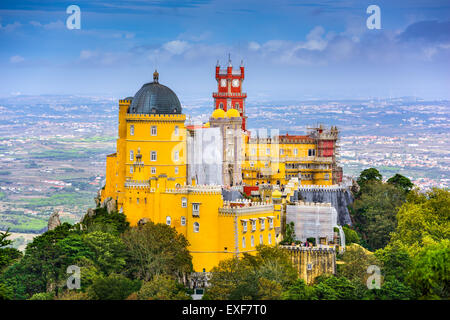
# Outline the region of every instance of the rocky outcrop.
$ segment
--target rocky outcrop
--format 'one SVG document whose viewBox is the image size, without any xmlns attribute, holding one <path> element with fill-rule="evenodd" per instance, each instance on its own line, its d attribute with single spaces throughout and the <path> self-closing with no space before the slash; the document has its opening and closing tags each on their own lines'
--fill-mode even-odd
<svg viewBox="0 0 450 320">
<path fill-rule="evenodd" d="M 355 194 L 359 193 L 360 189 L 360 187 L 358 183 L 353 179 L 352 178 L 352 183 L 351 190 L 354 195 L 357 195 Z"/>
<path fill-rule="evenodd" d="M 99 196 L 95 198 L 97 204 L 97 208 L 106 208 L 107 213 L 110 214 L 117 211 L 117 206 L 116 202 L 113 198 L 109 197 L 107 198 L 102 202 L 101 203 L 100 198 Z M 91 208 L 89 208 L 86 213 L 81 220 L 82 222 L 85 218 L 89 217 L 90 218 L 95 216 L 96 214 L 95 209 Z"/>
<path fill-rule="evenodd" d="M 61 223 L 58 210 L 54 210 L 54 211 L 50 216 L 48 222 L 48 229 L 49 231 L 52 230 L 61 225 Z"/>
<path fill-rule="evenodd" d="M 89 217 L 93 217 L 95 214 L 95 213 L 94 209 L 90 208 L 88 208 L 88 209 L 85 216 Z"/>
<path fill-rule="evenodd" d="M 115 211 L 117 210 L 116 202 L 113 198 L 109 197 L 105 199 L 102 204 L 102 207 L 106 208 L 108 214 L 110 214 Z"/>
<path fill-rule="evenodd" d="M 98 190 L 96 197 L 94 199 L 97 207 L 100 207 L 101 203 L 101 190 Z"/>
</svg>

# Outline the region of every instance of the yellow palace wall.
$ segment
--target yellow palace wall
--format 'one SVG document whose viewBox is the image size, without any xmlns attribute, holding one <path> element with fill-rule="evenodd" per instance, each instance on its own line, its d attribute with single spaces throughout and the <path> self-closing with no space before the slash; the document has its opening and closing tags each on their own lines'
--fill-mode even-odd
<svg viewBox="0 0 450 320">
<path fill-rule="evenodd" d="M 314 150 L 317 155 L 317 145 L 313 143 L 280 143 L 275 139 L 251 139 L 244 133 L 242 151 L 245 156 L 243 160 L 242 170 L 243 174 L 243 182 L 247 185 L 255 186 L 257 184 L 268 183 L 286 185 L 291 177 L 298 177 L 299 172 L 301 175 L 301 185 L 332 185 L 332 177 L 331 158 L 324 158 L 313 156 L 308 156 L 308 150 Z M 313 166 L 321 164 L 322 168 L 306 168 L 307 165 Z M 291 168 L 292 164 L 301 167 L 297 169 Z M 328 173 L 328 180 L 324 175 Z M 257 176 L 259 172 L 261 176 Z"/>
</svg>

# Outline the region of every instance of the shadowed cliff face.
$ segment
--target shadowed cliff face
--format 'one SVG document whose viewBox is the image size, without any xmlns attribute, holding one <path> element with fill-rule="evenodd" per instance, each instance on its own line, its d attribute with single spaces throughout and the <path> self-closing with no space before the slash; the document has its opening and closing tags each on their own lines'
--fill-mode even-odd
<svg viewBox="0 0 450 320">
<path fill-rule="evenodd" d="M 331 191 L 325 190 L 308 190 L 300 189 L 298 193 L 298 199 L 307 202 L 330 203 L 336 210 L 338 214 L 337 220 L 339 225 L 351 225 L 351 221 L 349 212 L 347 207 L 353 203 L 353 196 L 349 190 L 335 190 Z"/>
</svg>

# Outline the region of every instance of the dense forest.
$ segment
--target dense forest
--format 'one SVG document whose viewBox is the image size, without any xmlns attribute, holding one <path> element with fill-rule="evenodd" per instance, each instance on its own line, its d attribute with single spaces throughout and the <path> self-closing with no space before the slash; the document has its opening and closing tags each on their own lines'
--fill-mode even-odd
<svg viewBox="0 0 450 320">
<path fill-rule="evenodd" d="M 378 170 L 372 168 L 362 171 L 353 190 L 355 200 L 350 209 L 353 226 L 344 226 L 347 247 L 343 254 L 339 254 L 336 275 L 322 275 L 309 285 L 299 278 L 286 252 L 278 247 L 259 246 L 256 255 L 245 254 L 241 259 L 224 260 L 214 268 L 209 286 L 202 299 L 284 299 L 288 300 L 395 299 L 449 299 L 450 207 L 450 194 L 448 190 L 436 189 L 426 193 L 420 193 L 408 178 L 397 174 L 384 182 Z M 186 286 L 186 278 L 192 271 L 192 258 L 187 249 L 188 241 L 168 225 L 149 222 L 142 226 L 130 227 L 124 214 L 118 212 L 108 213 L 105 208 L 98 207 L 93 215 L 84 217 L 81 222 L 73 225 L 65 223 L 36 237 L 27 246 L 24 254 L 12 247 L 8 232 L 0 232 L 0 299 L 61 300 L 123 300 L 172 300 L 191 299 L 192 292 Z M 80 289 L 68 289 L 67 284 L 67 267 L 73 265 L 80 267 Z M 369 289 L 367 268 L 376 265 L 381 271 L 381 287 Z"/>
</svg>

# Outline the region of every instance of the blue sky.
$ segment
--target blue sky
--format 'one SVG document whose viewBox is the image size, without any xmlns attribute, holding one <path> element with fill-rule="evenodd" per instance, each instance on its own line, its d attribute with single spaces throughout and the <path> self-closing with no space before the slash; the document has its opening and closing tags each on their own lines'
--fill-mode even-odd
<svg viewBox="0 0 450 320">
<path fill-rule="evenodd" d="M 350 0 L 342 1 L 323 0 L 315 1 L 254 1 L 236 0 L 218 1 L 198 0 L 178 1 L 170 0 L 138 1 L 17 1 L 1 0 L 0 5 L 0 67 L 2 71 L 0 97 L 19 94 L 76 94 L 121 97 L 133 95 L 144 83 L 152 80 L 152 74 L 156 66 L 160 74 L 160 82 L 169 86 L 176 92 L 182 102 L 194 99 L 212 100 L 211 94 L 215 89 L 214 68 L 217 60 L 225 64 L 229 52 L 236 67 L 243 58 L 246 68 L 244 88 L 251 100 L 331 99 L 350 98 L 416 96 L 428 99 L 450 99 L 450 2 L 429 0 L 363 1 Z M 66 29 L 66 7 L 76 3 L 81 9 L 81 30 Z M 368 30 L 366 8 L 373 3 L 381 8 L 381 30 Z"/>
</svg>

